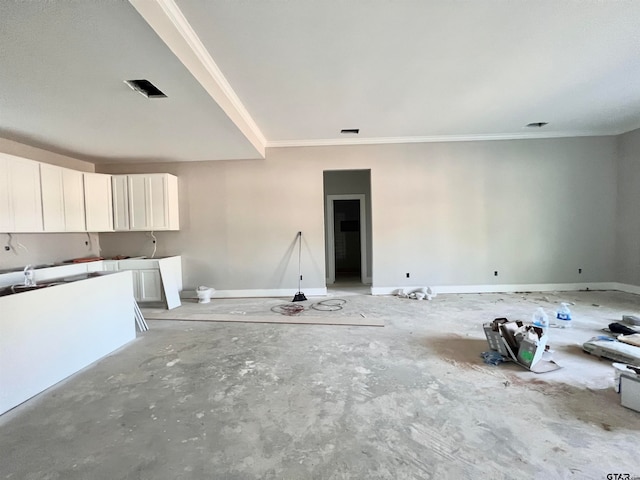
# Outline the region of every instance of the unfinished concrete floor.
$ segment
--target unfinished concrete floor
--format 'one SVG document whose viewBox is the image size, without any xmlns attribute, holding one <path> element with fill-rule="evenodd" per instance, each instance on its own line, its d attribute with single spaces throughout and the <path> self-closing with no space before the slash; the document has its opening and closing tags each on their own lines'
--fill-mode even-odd
<svg viewBox="0 0 640 480">
<path fill-rule="evenodd" d="M 639 297 L 617 292 L 575 292 L 562 294 L 524 294 L 440 295 L 430 302 L 387 297 L 350 296 L 342 311 L 320 313 L 327 315 L 372 315 L 385 319 L 386 327 L 362 327 L 169 321 L 150 321 L 151 329 L 128 346 L 0 417 L 0 479 L 274 479 L 583 478 L 604 479 L 609 472 L 640 476 L 637 454 L 640 414 L 624 408 L 613 388 L 613 370 L 609 363 L 582 353 L 579 345 L 625 313 L 639 313 Z M 511 364 L 486 366 L 478 355 L 488 348 L 480 325 L 499 316 L 528 319 L 539 304 L 550 313 L 559 300 L 573 301 L 574 328 L 551 331 L 551 342 L 562 370 L 536 375 Z M 277 299 L 212 300 L 211 308 L 232 315 L 266 314 Z"/>
</svg>

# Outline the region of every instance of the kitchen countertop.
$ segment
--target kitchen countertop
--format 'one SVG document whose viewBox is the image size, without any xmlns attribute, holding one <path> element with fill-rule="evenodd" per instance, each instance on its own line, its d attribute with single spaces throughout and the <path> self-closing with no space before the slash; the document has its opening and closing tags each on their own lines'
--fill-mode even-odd
<svg viewBox="0 0 640 480">
<path fill-rule="evenodd" d="M 0 297 L 24 293 L 45 288 L 49 288 L 75 282 L 117 273 L 118 272 L 102 271 L 97 271 L 93 272 L 88 272 L 77 274 L 56 278 L 52 278 L 45 281 L 39 282 L 32 286 L 26 286 L 20 283 L 8 286 L 0 287 Z"/>
</svg>

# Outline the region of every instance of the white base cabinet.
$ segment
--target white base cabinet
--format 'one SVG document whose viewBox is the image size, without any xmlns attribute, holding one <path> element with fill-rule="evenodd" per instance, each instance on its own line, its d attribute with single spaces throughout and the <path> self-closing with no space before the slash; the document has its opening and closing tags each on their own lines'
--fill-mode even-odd
<svg viewBox="0 0 640 480">
<path fill-rule="evenodd" d="M 133 303 L 131 297 L 131 275 L 122 272 L 12 295 L 0 297 L 0 411 L 0 415 L 131 341 L 136 337 Z"/>
<path fill-rule="evenodd" d="M 102 268 L 106 271 L 131 271 L 133 279 L 133 295 L 137 302 L 167 302 L 167 295 L 171 298 L 175 293 L 176 297 L 182 289 L 182 272 L 180 255 L 160 258 L 134 258 L 119 260 L 106 260 L 102 262 Z"/>
<path fill-rule="evenodd" d="M 132 270 L 133 280 L 134 296 L 138 302 L 161 302 L 163 299 L 162 284 L 159 270 L 145 269 L 143 270 Z"/>
</svg>

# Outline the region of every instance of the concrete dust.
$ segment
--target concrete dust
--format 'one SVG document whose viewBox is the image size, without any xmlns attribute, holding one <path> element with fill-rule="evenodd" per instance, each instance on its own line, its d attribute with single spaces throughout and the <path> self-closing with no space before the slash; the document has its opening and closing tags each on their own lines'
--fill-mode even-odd
<svg viewBox="0 0 640 480">
<path fill-rule="evenodd" d="M 312 314 L 385 318 L 385 327 L 150 321 L 150 328 L 136 342 L 0 418 L 0 478 L 224 479 L 327 479 L 350 478 L 402 479 L 455 478 L 606 478 L 607 473 L 624 472 L 640 476 L 636 453 L 640 415 L 621 406 L 613 387 L 614 372 L 610 362 L 594 358 L 581 351 L 579 345 L 624 314 L 638 314 L 638 296 L 616 292 L 571 292 L 563 293 L 440 295 L 430 301 L 351 295 L 342 310 Z M 550 330 L 550 343 L 561 370 L 537 375 L 511 363 L 492 366 L 483 363 L 479 353 L 488 349 L 481 325 L 497 317 L 529 321 L 537 306 L 544 307 L 551 318 L 560 301 L 572 301 L 573 328 Z M 284 299 L 213 299 L 207 311 L 218 314 L 269 315 L 269 309 Z"/>
</svg>

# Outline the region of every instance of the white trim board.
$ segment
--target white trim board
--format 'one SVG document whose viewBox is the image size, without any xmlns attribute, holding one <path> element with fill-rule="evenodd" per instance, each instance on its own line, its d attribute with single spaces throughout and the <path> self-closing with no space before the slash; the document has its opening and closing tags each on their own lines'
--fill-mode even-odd
<svg viewBox="0 0 640 480">
<path fill-rule="evenodd" d="M 632 130 L 623 131 L 594 131 L 590 130 L 582 131 L 532 132 L 489 134 L 445 135 L 401 137 L 367 137 L 311 139 L 285 140 L 272 140 L 266 142 L 266 148 L 313 147 L 351 145 L 396 144 L 423 143 L 440 143 L 478 141 L 527 140 L 536 139 L 568 138 L 590 136 L 616 136 Z"/>
<path fill-rule="evenodd" d="M 640 295 L 640 286 L 613 282 L 594 282 L 590 283 L 529 284 L 483 285 L 437 286 L 431 286 L 432 290 L 438 294 L 455 293 L 504 293 L 527 292 L 573 291 L 588 290 L 615 290 Z M 298 292 L 294 289 L 241 289 L 236 290 L 216 290 L 211 298 L 267 298 L 292 297 Z M 396 289 L 404 289 L 406 293 L 419 288 L 424 288 L 425 284 L 415 286 L 371 287 L 371 295 L 391 295 Z M 306 297 L 327 296 L 327 287 L 318 288 L 302 289 Z M 198 298 L 194 289 L 181 291 L 181 298 L 190 299 Z"/>
<path fill-rule="evenodd" d="M 263 159 L 265 157 L 266 139 L 253 119 L 227 80 L 174 0 L 158 0 L 153 2 L 145 0 L 128 0 L 147 23 L 201 85 L 254 147 Z"/>
<path fill-rule="evenodd" d="M 239 289 L 237 290 L 215 290 L 211 298 L 214 300 L 217 298 L 265 298 L 292 297 L 297 293 L 297 289 Z M 326 286 L 322 288 L 317 288 L 303 289 L 302 291 L 307 297 L 320 296 L 327 296 L 327 291 Z M 190 290 L 184 290 L 180 293 L 182 298 L 197 298 L 194 288 Z"/>
<path fill-rule="evenodd" d="M 443 286 L 429 286 L 436 293 L 499 293 L 567 291 L 594 290 L 619 290 L 631 293 L 640 293 L 640 287 L 636 287 L 612 282 L 595 282 L 591 283 L 570 283 L 548 284 L 514 284 L 492 285 L 465 285 Z M 426 285 L 418 286 L 371 287 L 371 291 L 372 295 L 391 295 L 396 289 L 403 289 L 406 293 L 416 289 L 426 287 Z M 627 290 L 621 287 L 629 287 Z"/>
</svg>

